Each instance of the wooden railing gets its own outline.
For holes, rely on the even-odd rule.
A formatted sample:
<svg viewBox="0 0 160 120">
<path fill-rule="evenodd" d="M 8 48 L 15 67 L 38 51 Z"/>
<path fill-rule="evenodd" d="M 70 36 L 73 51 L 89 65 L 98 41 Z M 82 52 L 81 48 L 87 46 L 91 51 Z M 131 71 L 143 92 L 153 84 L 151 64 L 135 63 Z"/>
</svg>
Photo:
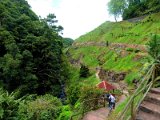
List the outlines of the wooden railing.
<svg viewBox="0 0 160 120">
<path fill-rule="evenodd" d="M 142 102 L 151 88 L 154 83 L 158 80 L 160 79 L 160 77 L 155 78 L 155 74 L 156 64 L 153 64 L 150 69 L 149 69 L 147 73 L 144 77 L 136 90 L 132 96 L 131 96 L 123 110 L 118 116 L 116 119 L 117 120 L 135 120 L 136 114 L 139 107 Z"/>
<path fill-rule="evenodd" d="M 81 106 L 88 105 L 88 103 L 92 103 L 93 102 L 94 103 L 92 107 L 91 105 L 90 108 L 86 110 L 84 109 L 80 112 L 72 115 L 70 118 L 70 120 L 76 120 L 73 118 L 79 115 L 81 115 L 81 117 L 83 117 L 85 113 L 90 111 L 93 110 L 97 109 L 101 107 L 105 107 L 106 105 L 106 101 L 104 97 L 98 97 L 100 98 L 95 98 L 83 101 L 81 104 Z M 81 119 L 80 117 L 79 119 Z"/>
</svg>

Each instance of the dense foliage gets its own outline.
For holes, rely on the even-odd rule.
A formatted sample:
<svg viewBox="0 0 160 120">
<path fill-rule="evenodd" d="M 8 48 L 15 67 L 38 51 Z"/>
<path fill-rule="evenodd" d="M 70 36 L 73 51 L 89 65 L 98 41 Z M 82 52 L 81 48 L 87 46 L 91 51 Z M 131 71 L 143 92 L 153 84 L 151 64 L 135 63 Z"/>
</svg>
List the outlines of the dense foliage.
<svg viewBox="0 0 160 120">
<path fill-rule="evenodd" d="M 74 40 L 70 38 L 63 38 L 63 47 L 66 48 L 72 45 L 72 44 Z"/>
<path fill-rule="evenodd" d="M 155 62 L 160 63 L 160 36 L 155 34 L 155 36 L 154 34 L 148 44 L 149 48 L 148 52 L 150 52 L 148 53 L 152 56 L 155 61 Z"/>
<path fill-rule="evenodd" d="M 89 71 L 88 67 L 82 64 L 81 63 L 80 73 L 80 77 L 84 77 L 85 78 L 89 76 Z"/>
<path fill-rule="evenodd" d="M 30 95 L 26 97 L 19 99 L 16 98 L 16 93 L 9 94 L 9 93 L 1 89 L 0 90 L 0 119 L 3 120 L 53 120 L 57 118 L 60 114 L 62 109 L 62 105 L 60 101 L 55 97 L 51 95 L 47 94 L 43 96 Z"/>
<path fill-rule="evenodd" d="M 115 17 L 116 18 L 121 15 L 122 15 L 123 19 L 128 19 L 132 18 L 137 17 L 148 14 L 158 12 L 160 11 L 160 1 L 158 0 L 111 0 L 108 5 L 108 9 L 110 13 L 114 15 Z"/>
<path fill-rule="evenodd" d="M 31 93 L 44 94 L 49 92 L 55 95 L 58 95 L 60 91 L 60 85 L 64 83 L 65 79 L 67 79 L 67 74 L 66 76 L 64 57 L 62 51 L 62 37 L 58 34 L 63 28 L 60 26 L 56 26 L 55 23 L 57 22 L 55 14 L 49 14 L 46 19 L 40 19 L 30 10 L 30 6 L 28 4 L 25 0 L 1 0 L 0 3 L 0 51 L 0 77 L 1 77 L 0 81 L 6 90 L 12 91 L 18 88 L 21 90 L 21 94 Z"/>
<path fill-rule="evenodd" d="M 116 21 L 118 20 L 116 19 L 120 16 L 119 15 L 123 14 L 124 9 L 126 5 L 125 0 L 111 0 L 108 4 L 108 9 L 110 14 L 113 14 Z"/>
<path fill-rule="evenodd" d="M 148 52 L 153 59 L 151 60 L 153 61 L 152 64 L 155 63 L 156 63 L 155 71 L 154 75 L 156 79 L 159 75 L 160 77 L 160 35 L 154 34 L 148 44 L 149 48 L 148 47 Z M 159 87 L 160 85 L 160 80 L 158 80 L 155 84 L 156 87 Z"/>
</svg>

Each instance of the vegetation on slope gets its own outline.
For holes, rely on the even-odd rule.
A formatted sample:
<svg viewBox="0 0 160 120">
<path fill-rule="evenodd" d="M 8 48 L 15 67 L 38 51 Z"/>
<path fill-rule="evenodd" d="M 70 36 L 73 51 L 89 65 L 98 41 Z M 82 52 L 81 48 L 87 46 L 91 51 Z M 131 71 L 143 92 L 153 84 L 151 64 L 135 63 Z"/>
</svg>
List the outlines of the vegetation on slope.
<svg viewBox="0 0 160 120">
<path fill-rule="evenodd" d="M 117 23 L 110 22 L 106 22 L 104 23 L 94 30 L 84 35 L 79 37 L 73 44 L 73 47 L 68 50 L 72 58 L 70 60 L 78 63 L 82 63 L 86 65 L 90 68 L 92 74 L 95 74 L 96 67 L 101 67 L 105 70 L 113 71 L 118 72 L 126 72 L 127 74 L 125 80 L 128 84 L 132 84 L 132 81 L 136 79 L 140 78 L 140 76 L 144 74 L 143 69 L 144 71 L 143 67 L 147 68 L 146 66 L 148 61 L 146 58 L 147 54 L 147 50 L 146 45 L 147 44 L 149 40 L 151 35 L 155 33 L 158 34 L 160 33 L 159 27 L 160 25 L 159 19 L 160 13 L 155 13 L 137 21 L 130 22 L 126 20 L 127 21 L 115 22 Z"/>
<path fill-rule="evenodd" d="M 141 44 L 145 44 L 148 42 L 150 35 L 150 34 L 155 33 L 159 34 L 160 32 L 160 30 L 158 26 L 160 25 L 159 18 L 160 20 L 160 13 L 156 13 L 148 16 L 144 19 L 138 22 L 130 22 L 126 20 L 127 21 L 122 21 L 117 23 L 113 22 L 106 22 L 101 25 L 94 30 L 80 37 L 76 40 L 76 43 L 81 42 L 93 41 L 100 42 L 104 41 L 105 43 L 106 41 L 113 42 L 124 43 Z"/>
<path fill-rule="evenodd" d="M 73 39 L 69 38 L 63 38 L 63 42 L 62 40 L 63 44 L 63 47 L 66 48 L 70 46 L 71 46 L 74 41 Z"/>
</svg>

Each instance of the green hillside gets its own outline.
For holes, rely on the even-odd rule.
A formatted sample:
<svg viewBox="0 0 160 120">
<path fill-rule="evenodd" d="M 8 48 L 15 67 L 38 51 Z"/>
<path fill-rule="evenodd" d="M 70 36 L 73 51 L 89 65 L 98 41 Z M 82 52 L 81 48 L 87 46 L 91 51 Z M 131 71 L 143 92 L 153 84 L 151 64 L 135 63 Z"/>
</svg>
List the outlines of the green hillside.
<svg viewBox="0 0 160 120">
<path fill-rule="evenodd" d="M 96 87 L 98 83 L 102 80 L 106 80 L 113 84 L 118 88 L 117 94 L 117 99 L 119 99 L 118 97 L 122 92 L 124 96 L 131 96 L 133 92 L 137 87 L 142 79 L 145 75 L 149 67 L 152 60 L 152 54 L 148 55 L 148 48 L 149 48 L 148 44 L 154 34 L 160 34 L 160 13 L 157 13 L 149 15 L 131 19 L 119 22 L 106 22 L 101 25 L 87 34 L 83 35 L 76 39 L 72 45 L 66 53 L 71 64 L 75 67 L 72 72 L 72 78 L 71 83 L 68 87 L 69 90 L 67 91 L 68 95 L 72 95 L 68 98 L 74 107 L 77 114 L 81 109 L 87 111 L 88 107 L 87 105 L 81 105 L 85 100 L 89 100 L 93 98 L 98 98 L 99 92 L 97 91 Z M 128 99 L 124 99 L 122 103 L 117 106 L 113 116 L 114 118 L 118 112 L 122 111 L 127 102 Z M 81 69 L 84 65 L 89 68 L 89 73 L 90 73 L 87 77 L 83 78 L 80 77 Z M 99 95 L 102 95 L 103 90 Z M 94 105 L 98 105 L 92 102 L 91 102 Z M 89 104 L 90 100 L 87 104 Z"/>
<path fill-rule="evenodd" d="M 145 44 L 147 41 L 151 33 L 160 33 L 160 30 L 158 26 L 160 25 L 159 18 L 160 20 L 160 13 L 156 13 L 148 16 L 144 19 L 139 22 L 128 22 L 127 20 L 120 22 L 108 22 L 108 21 L 104 23 L 92 31 L 84 35 L 83 35 L 76 40 L 76 42 L 97 41 L 105 41 L 125 43 L 140 44 Z"/>
<path fill-rule="evenodd" d="M 108 21 L 104 23 L 92 31 L 86 34 L 81 36 L 73 43 L 73 47 L 69 49 L 68 53 L 69 52 L 71 56 L 70 61 L 74 61 L 80 64 L 80 63 L 84 64 L 89 67 L 92 74 L 94 75 L 96 71 L 96 67 L 100 67 L 105 70 L 109 71 L 113 71 L 117 73 L 126 72 L 127 74 L 125 78 L 125 81 L 130 84 L 131 84 L 134 79 L 138 78 L 143 75 L 142 69 L 147 66 L 147 47 L 146 45 L 148 41 L 149 41 L 152 34 L 159 34 L 160 32 L 160 22 L 159 17 L 160 19 L 160 13 L 156 13 L 151 15 L 150 15 L 143 18 L 137 18 L 136 20 L 132 20 L 117 22 L 108 22 Z M 131 21 L 133 22 L 128 22 Z"/>
</svg>

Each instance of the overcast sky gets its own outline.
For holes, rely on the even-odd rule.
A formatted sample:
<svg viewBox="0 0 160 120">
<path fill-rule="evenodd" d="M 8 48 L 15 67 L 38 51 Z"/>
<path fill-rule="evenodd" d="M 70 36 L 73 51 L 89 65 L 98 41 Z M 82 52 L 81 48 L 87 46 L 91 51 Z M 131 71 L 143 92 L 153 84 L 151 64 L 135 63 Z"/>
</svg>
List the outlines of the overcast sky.
<svg viewBox="0 0 160 120">
<path fill-rule="evenodd" d="M 107 4 L 109 0 L 27 0 L 31 7 L 34 12 L 42 17 L 46 17 L 49 13 L 53 13 L 57 16 L 58 24 L 62 26 L 63 26 L 64 30 L 63 33 L 65 34 L 62 36 L 66 37 L 69 37 L 75 39 L 84 34 L 92 30 L 104 22 L 109 20 L 112 21 L 113 21 L 113 17 L 110 16 L 107 11 Z"/>
</svg>

